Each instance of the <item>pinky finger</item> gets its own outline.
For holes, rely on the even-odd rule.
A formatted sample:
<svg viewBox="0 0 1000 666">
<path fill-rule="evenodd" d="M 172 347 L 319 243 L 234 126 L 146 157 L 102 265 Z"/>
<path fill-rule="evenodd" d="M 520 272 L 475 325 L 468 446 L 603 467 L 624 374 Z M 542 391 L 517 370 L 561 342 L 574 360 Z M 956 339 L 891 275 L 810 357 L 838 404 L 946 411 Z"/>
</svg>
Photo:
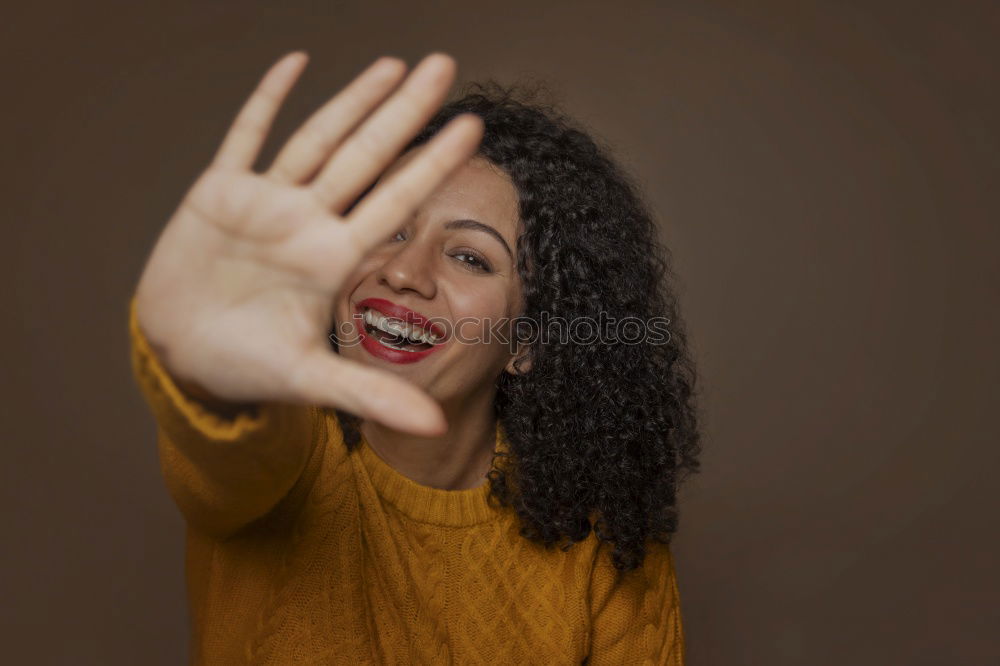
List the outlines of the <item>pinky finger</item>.
<svg viewBox="0 0 1000 666">
<path fill-rule="evenodd" d="M 308 54 L 299 50 L 284 56 L 267 71 L 250 97 L 238 113 L 213 161 L 213 166 L 237 169 L 251 169 L 281 106 L 308 60 Z"/>
</svg>

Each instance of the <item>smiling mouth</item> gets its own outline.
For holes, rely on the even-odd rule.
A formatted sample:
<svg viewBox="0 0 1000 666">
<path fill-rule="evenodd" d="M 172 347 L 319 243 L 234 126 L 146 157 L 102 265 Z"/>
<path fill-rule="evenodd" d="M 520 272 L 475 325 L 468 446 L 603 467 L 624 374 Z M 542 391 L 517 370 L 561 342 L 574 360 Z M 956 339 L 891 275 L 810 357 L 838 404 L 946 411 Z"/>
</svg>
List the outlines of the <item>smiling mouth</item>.
<svg viewBox="0 0 1000 666">
<path fill-rule="evenodd" d="M 420 327 L 391 318 L 372 308 L 363 308 L 363 314 L 364 328 L 366 333 L 380 344 L 390 349 L 414 353 L 429 350 L 440 341 L 436 335 Z"/>
</svg>

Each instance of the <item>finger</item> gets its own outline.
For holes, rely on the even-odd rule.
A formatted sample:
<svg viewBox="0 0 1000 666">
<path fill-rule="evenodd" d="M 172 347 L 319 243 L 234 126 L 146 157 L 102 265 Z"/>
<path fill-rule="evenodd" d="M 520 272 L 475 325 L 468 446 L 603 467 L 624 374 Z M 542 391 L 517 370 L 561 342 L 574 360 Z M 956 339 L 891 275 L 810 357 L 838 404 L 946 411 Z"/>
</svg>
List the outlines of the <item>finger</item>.
<svg viewBox="0 0 1000 666">
<path fill-rule="evenodd" d="M 396 58 L 382 57 L 370 66 L 308 119 L 281 150 L 268 171 L 269 176 L 286 183 L 301 183 L 310 179 L 329 157 L 331 153 L 356 126 L 395 88 L 407 71 L 405 62 Z"/>
<path fill-rule="evenodd" d="M 391 162 L 431 117 L 444 101 L 455 75 L 455 62 L 451 57 L 441 53 L 435 53 L 424 58 L 394 95 L 374 112 L 355 133 L 350 136 L 322 169 L 311 186 L 321 201 L 333 212 L 342 213 Z"/>
<path fill-rule="evenodd" d="M 365 419 L 377 421 L 393 429 L 428 437 L 442 435 L 447 429 L 447 424 L 440 406 L 424 392 L 412 384 L 387 372 L 373 369 L 342 358 L 328 349 L 318 349 L 303 357 L 298 366 L 293 369 L 293 386 L 302 399 L 312 404 L 339 408 Z"/>
<path fill-rule="evenodd" d="M 347 218 L 348 228 L 354 249 L 364 255 L 372 250 L 408 219 L 426 198 L 461 165 L 474 155 L 482 138 L 484 127 L 482 119 L 475 115 L 464 113 L 451 120 L 414 158 L 380 184 L 358 203 Z"/>
<path fill-rule="evenodd" d="M 273 65 L 261 79 L 256 89 L 238 113 L 213 161 L 213 166 L 238 169 L 251 169 L 266 138 L 267 134 L 280 107 L 308 60 L 308 55 L 300 50 L 286 55 Z"/>
</svg>

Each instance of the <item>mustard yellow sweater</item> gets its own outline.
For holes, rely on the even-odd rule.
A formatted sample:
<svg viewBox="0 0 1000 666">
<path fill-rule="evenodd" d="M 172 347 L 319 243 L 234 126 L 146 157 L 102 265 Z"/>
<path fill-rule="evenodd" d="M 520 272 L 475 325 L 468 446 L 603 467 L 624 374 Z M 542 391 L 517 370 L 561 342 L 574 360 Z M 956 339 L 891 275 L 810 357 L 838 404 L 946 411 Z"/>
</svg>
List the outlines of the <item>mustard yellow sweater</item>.
<svg viewBox="0 0 1000 666">
<path fill-rule="evenodd" d="M 677 585 L 669 547 L 651 543 L 643 568 L 621 576 L 611 565 L 606 544 L 599 546 L 594 534 L 565 551 L 545 548 L 519 535 L 516 514 L 488 503 L 488 486 L 450 492 L 417 484 L 387 465 L 365 442 L 348 454 L 333 410 L 275 403 L 225 420 L 182 391 L 166 372 L 137 325 L 134 297 L 129 308 L 132 368 L 156 421 L 162 475 L 186 522 L 186 577 L 192 621 L 191 661 L 195 664 L 583 664 L 684 664 L 684 642 Z M 497 429 L 497 447 L 505 447 L 502 429 Z"/>
</svg>

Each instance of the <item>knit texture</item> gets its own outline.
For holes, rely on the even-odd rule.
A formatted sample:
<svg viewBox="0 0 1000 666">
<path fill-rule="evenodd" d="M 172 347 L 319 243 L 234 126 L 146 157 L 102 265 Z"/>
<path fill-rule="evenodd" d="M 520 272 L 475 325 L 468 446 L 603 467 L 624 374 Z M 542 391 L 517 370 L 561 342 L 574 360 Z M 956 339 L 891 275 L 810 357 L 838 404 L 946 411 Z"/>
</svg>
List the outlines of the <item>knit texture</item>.
<svg viewBox="0 0 1000 666">
<path fill-rule="evenodd" d="M 593 535 L 565 550 L 545 547 L 520 536 L 517 514 L 490 501 L 488 484 L 470 490 L 440 490 L 415 483 L 384 462 L 365 441 L 348 454 L 335 412 L 314 406 L 267 403 L 229 419 L 212 412 L 174 383 L 137 324 L 134 296 L 128 308 L 132 367 L 136 381 L 155 418 L 162 476 L 186 523 L 186 576 L 192 623 L 191 664 L 565 664 L 684 664 L 684 640 L 676 579 L 669 546 L 652 543 L 642 568 L 623 575 L 612 567 L 608 546 Z M 503 432 L 498 425 L 496 448 L 507 449 Z"/>
</svg>

